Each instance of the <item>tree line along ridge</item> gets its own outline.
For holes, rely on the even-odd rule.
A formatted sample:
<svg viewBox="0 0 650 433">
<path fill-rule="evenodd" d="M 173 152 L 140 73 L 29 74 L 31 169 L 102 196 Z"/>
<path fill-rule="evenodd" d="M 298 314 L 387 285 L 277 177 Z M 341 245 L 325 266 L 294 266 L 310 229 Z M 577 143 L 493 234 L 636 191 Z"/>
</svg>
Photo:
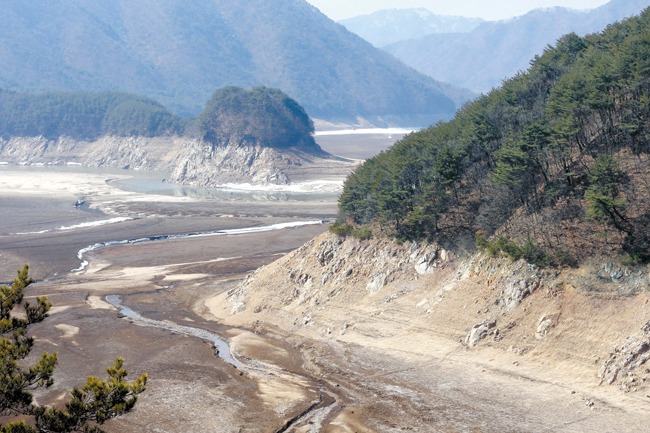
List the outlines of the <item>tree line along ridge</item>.
<svg viewBox="0 0 650 433">
<path fill-rule="evenodd" d="M 531 67 L 459 110 L 452 121 L 438 124 L 405 137 L 390 149 L 365 162 L 346 181 L 340 201 L 340 214 L 336 230 L 346 225 L 364 227 L 399 240 L 434 241 L 464 249 L 480 248 L 543 265 L 575 264 L 590 256 L 618 257 L 629 264 L 650 262 L 650 236 L 647 229 L 650 218 L 650 135 L 650 7 L 638 16 L 609 26 L 602 32 L 584 37 L 568 34 L 531 61 Z"/>
<path fill-rule="evenodd" d="M 120 92 L 49 92 L 38 94 L 19 93 L 0 89 L 0 135 L 5 141 L 13 137 L 35 137 L 42 136 L 50 140 L 57 140 L 61 137 L 92 141 L 104 136 L 131 136 L 154 137 L 175 135 L 202 139 L 215 145 L 241 144 L 245 143 L 277 148 L 300 147 L 316 151 L 321 149 L 313 140 L 314 125 L 303 107 L 296 101 L 278 89 L 255 87 L 249 90 L 232 86 L 216 90 L 198 118 L 185 119 L 173 114 L 156 101 L 146 97 Z"/>
</svg>

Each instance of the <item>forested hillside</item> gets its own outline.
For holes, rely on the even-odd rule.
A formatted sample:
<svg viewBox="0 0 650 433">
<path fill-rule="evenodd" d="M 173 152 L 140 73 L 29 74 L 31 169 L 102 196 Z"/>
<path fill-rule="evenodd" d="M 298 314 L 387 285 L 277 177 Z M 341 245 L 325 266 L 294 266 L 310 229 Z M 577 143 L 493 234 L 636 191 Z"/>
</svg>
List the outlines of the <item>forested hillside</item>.
<svg viewBox="0 0 650 433">
<path fill-rule="evenodd" d="M 473 249 L 474 242 L 492 252 L 547 265 L 576 264 L 592 256 L 617 257 L 627 263 L 649 262 L 650 255 L 650 8 L 639 16 L 610 26 L 601 33 L 582 38 L 574 34 L 566 35 L 532 62 L 530 69 L 507 81 L 499 88 L 464 107 L 451 122 L 438 124 L 406 137 L 389 150 L 367 161 L 348 178 L 340 202 L 341 217 L 335 231 L 360 233 L 360 228 L 347 226 L 346 222 L 397 238 L 434 241 L 459 248 Z"/>
<path fill-rule="evenodd" d="M 260 87 L 248 91 L 237 87 L 228 87 L 216 91 L 199 117 L 198 127 L 201 138 L 208 142 L 218 145 L 226 145 L 234 142 L 238 143 L 255 144 L 276 148 L 303 147 L 320 150 L 313 137 L 314 129 L 313 123 L 303 108 L 294 100 L 279 90 Z"/>
<path fill-rule="evenodd" d="M 417 40 L 399 42 L 383 47 L 387 51 L 414 68 L 436 79 L 464 87 L 478 93 L 487 92 L 501 84 L 502 80 L 512 77 L 519 71 L 528 69 L 531 58 L 542 53 L 546 46 L 553 43 L 564 34 L 574 32 L 580 36 L 599 31 L 609 24 L 624 19 L 641 12 L 649 3 L 645 0 L 612 0 L 608 3 L 591 11 L 581 11 L 559 7 L 534 10 L 523 16 L 503 21 L 483 23 L 469 33 L 433 34 Z"/>
<path fill-rule="evenodd" d="M 0 38 L 2 45 L 0 52 L 0 88 L 29 93 L 59 90 L 94 91 L 116 90 L 146 95 L 159 101 L 175 113 L 185 117 L 198 115 L 215 89 L 228 86 L 248 87 L 261 85 L 281 89 L 302 104 L 313 118 L 353 120 L 359 116 L 381 123 L 392 122 L 413 125 L 426 125 L 437 119 L 454 117 L 455 107 L 471 96 L 471 92 L 440 83 L 409 68 L 390 55 L 376 48 L 331 20 L 303 0 L 96 0 L 33 0 L 28 3 L 0 0 Z"/>
<path fill-rule="evenodd" d="M 24 94 L 0 89 L 0 137 L 34 137 L 41 136 L 53 140 L 57 139 L 61 136 L 84 140 L 92 140 L 104 135 L 153 137 L 168 134 L 179 134 L 183 132 L 186 122 L 178 116 L 172 114 L 160 104 L 148 98 L 130 94 L 115 92 L 90 93 L 86 92 L 54 92 L 39 94 Z"/>
</svg>

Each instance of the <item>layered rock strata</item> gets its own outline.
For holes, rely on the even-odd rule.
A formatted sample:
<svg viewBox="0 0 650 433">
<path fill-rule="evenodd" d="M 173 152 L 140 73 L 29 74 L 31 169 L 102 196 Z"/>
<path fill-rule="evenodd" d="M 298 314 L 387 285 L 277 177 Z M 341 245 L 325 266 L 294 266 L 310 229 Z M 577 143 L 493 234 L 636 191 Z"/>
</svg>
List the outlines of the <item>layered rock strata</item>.
<svg viewBox="0 0 650 433">
<path fill-rule="evenodd" d="M 246 183 L 260 185 L 280 185 L 317 179 L 343 179 L 359 162 L 336 157 L 323 152 L 313 153 L 293 148 L 279 150 L 254 144 L 232 144 L 221 146 L 214 146 L 199 140 L 175 136 L 150 138 L 146 137 L 125 137 L 107 136 L 92 142 L 75 140 L 63 137 L 54 141 L 39 137 L 0 140 L 0 162 L 18 165 L 78 165 L 90 167 L 110 167 L 124 169 L 153 170 L 171 173 L 167 181 L 174 183 L 210 187 L 236 183 Z"/>
</svg>

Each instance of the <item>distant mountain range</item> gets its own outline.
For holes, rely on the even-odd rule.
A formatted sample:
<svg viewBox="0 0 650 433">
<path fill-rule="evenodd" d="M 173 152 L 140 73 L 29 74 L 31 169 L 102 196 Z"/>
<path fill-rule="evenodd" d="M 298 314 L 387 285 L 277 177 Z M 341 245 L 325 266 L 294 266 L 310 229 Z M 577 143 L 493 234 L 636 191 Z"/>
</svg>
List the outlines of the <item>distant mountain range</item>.
<svg viewBox="0 0 650 433">
<path fill-rule="evenodd" d="M 32 0 L 28 2 L 0 0 L 0 88 L 25 92 L 64 90 L 98 91 L 115 90 L 141 94 L 155 99 L 177 114 L 195 117 L 216 89 L 231 85 L 246 87 L 261 85 L 280 89 L 299 101 L 312 117 L 331 120 L 353 120 L 361 116 L 377 124 L 427 125 L 438 119 L 451 117 L 460 103 L 473 96 L 471 92 L 438 82 L 417 72 L 338 25 L 303 0 L 55 0 Z"/>
<path fill-rule="evenodd" d="M 381 10 L 373 13 L 339 21 L 343 25 L 349 30 L 367 40 L 377 47 L 382 47 L 396 42 L 414 39 L 418 39 L 431 34 L 444 33 L 460 33 L 469 32 L 485 21 L 479 18 L 469 18 L 465 17 L 437 15 L 423 8 L 415 9 L 397 9 Z"/>
<path fill-rule="evenodd" d="M 649 0 L 614 0 L 592 11 L 578 11 L 559 7 L 535 10 L 523 16 L 505 21 L 483 23 L 468 33 L 434 34 L 419 39 L 399 42 L 384 47 L 384 49 L 415 69 L 436 79 L 467 88 L 475 92 L 485 92 L 498 85 L 507 77 L 513 77 L 518 71 L 527 69 L 531 58 L 541 54 L 548 44 L 552 44 L 564 34 L 574 32 L 581 36 L 603 30 L 607 25 L 639 13 L 650 4 Z"/>
</svg>

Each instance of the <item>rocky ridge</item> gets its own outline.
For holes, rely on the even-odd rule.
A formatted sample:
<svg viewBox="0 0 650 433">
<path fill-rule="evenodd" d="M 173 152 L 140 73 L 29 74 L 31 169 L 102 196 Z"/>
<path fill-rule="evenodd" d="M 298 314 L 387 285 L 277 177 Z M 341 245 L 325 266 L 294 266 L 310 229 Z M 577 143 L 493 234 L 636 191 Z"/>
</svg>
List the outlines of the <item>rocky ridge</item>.
<svg viewBox="0 0 650 433">
<path fill-rule="evenodd" d="M 479 254 L 462 259 L 437 245 L 398 244 L 384 240 L 361 241 L 354 238 L 344 238 L 327 233 L 269 266 L 259 269 L 238 286 L 219 297 L 210 311 L 226 324 L 241 326 L 264 323 L 311 337 L 424 354 L 461 348 L 502 353 L 516 367 L 522 364 L 543 365 L 547 374 L 568 369 L 575 380 L 592 387 L 599 377 L 602 384 L 618 384 L 625 392 L 647 390 L 650 384 L 650 306 L 648 269 L 620 270 L 628 277 L 614 280 L 603 269 L 614 269 L 615 265 L 607 263 L 597 267 L 564 270 L 542 269 L 530 264 Z M 611 292 L 609 299 L 599 295 L 608 287 L 627 293 L 625 297 Z M 642 329 L 641 336 L 626 338 Z M 600 287 L 584 286 L 586 282 Z"/>
<path fill-rule="evenodd" d="M 146 137 L 127 137 L 107 136 L 92 142 L 75 140 L 64 137 L 52 141 L 42 137 L 25 137 L 0 140 L 0 162 L 26 166 L 61 165 L 78 165 L 90 167 L 108 167 L 139 170 L 153 170 L 172 173 L 167 181 L 180 184 L 212 187 L 226 184 L 241 183 L 268 185 L 286 185 L 290 183 L 316 179 L 342 179 L 357 165 L 356 161 L 335 157 L 324 152 L 313 154 L 294 148 L 279 150 L 255 144 L 233 144 L 217 146 L 195 139 L 175 136 L 150 138 Z"/>
</svg>

